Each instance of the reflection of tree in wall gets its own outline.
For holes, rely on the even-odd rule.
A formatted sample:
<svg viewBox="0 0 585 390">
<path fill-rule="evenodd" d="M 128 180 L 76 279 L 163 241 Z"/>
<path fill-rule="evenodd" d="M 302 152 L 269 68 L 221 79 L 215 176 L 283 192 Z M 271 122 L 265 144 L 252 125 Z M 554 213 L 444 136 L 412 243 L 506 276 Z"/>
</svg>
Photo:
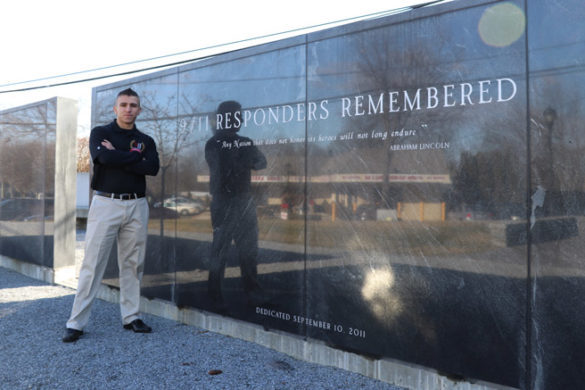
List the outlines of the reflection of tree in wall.
<svg viewBox="0 0 585 390">
<path fill-rule="evenodd" d="M 177 97 L 171 94 L 160 96 L 156 90 L 142 91 L 141 98 L 142 112 L 140 126 L 143 131 L 152 136 L 156 144 L 160 162 L 159 174 L 155 178 L 148 177 L 150 191 L 158 187 L 158 194 L 153 194 L 154 199 L 162 201 L 170 195 L 175 193 L 180 181 L 177 176 L 179 167 L 180 157 L 187 155 L 196 142 L 190 137 L 191 129 L 187 126 L 180 126 L 177 115 Z M 164 223 L 161 217 L 160 224 L 161 236 L 164 232 Z M 168 188 L 170 183 L 175 183 L 174 187 Z"/>
<path fill-rule="evenodd" d="M 524 194 L 519 184 L 524 182 L 524 164 L 520 163 L 517 150 L 505 147 L 488 151 L 481 151 L 474 154 L 467 152 L 461 154 L 454 178 L 452 203 L 461 204 L 464 209 L 491 213 L 495 216 L 504 215 L 512 211 L 517 213 L 522 210 L 521 206 Z"/>
<path fill-rule="evenodd" d="M 42 142 L 10 143 L 3 143 L 0 150 L 1 155 L 0 159 L 3 188 L 7 188 L 8 192 L 3 194 L 9 197 L 31 197 L 35 198 L 52 195 L 52 186 L 48 185 L 51 182 L 54 175 L 54 160 L 50 158 L 51 154 L 46 153 L 45 148 L 54 148 L 54 144 L 45 146 Z M 45 176 L 47 179 L 47 186 L 45 183 Z"/>
<path fill-rule="evenodd" d="M 177 161 L 176 186 L 177 193 L 187 193 L 191 191 L 207 191 L 207 183 L 202 183 L 198 182 L 198 175 L 207 175 L 207 167 L 203 151 L 205 143 L 204 141 L 198 141 L 190 144 L 182 150 Z"/>
<path fill-rule="evenodd" d="M 208 168 L 205 160 L 204 149 L 206 141 L 213 135 L 212 129 L 215 125 L 211 122 L 208 129 L 203 125 L 200 127 L 198 123 L 194 123 L 195 118 L 206 117 L 213 121 L 215 112 L 202 112 L 200 107 L 210 106 L 209 102 L 214 100 L 209 96 L 205 94 L 198 95 L 198 89 L 187 89 L 180 100 L 180 110 L 181 114 L 179 125 L 186 136 L 185 141 L 185 145 L 179 152 L 177 163 L 177 192 L 202 191 L 208 191 L 207 183 L 202 183 L 197 180 L 198 175 L 208 175 Z M 193 96 L 189 96 L 189 92 L 194 92 Z"/>
<path fill-rule="evenodd" d="M 421 123 L 431 123 L 440 115 L 444 117 L 447 112 L 434 110 L 425 111 L 422 118 L 420 111 L 405 109 L 403 102 L 400 98 L 397 104 L 403 108 L 398 112 L 389 113 L 389 91 L 408 91 L 412 97 L 418 88 L 439 84 L 445 79 L 439 61 L 442 39 L 433 40 L 433 47 L 423 42 L 413 42 L 417 34 L 410 34 L 410 29 L 402 28 L 390 28 L 357 34 L 354 42 L 349 47 L 350 52 L 342 57 L 351 59 L 356 63 L 348 65 L 350 69 L 342 69 L 349 90 L 355 95 L 366 95 L 371 94 L 377 98 L 381 93 L 385 93 L 384 99 L 383 114 L 355 116 L 348 120 L 350 129 L 387 131 L 414 128 L 418 131 L 417 136 L 426 136 L 421 128 Z M 336 144 L 334 153 L 359 154 L 366 165 L 380 169 L 384 176 L 384 184 L 378 200 L 390 207 L 394 207 L 395 201 L 388 179 L 390 173 L 394 172 L 392 160 L 394 155 L 391 151 L 392 145 L 413 141 L 412 137 L 388 137 L 385 141 L 371 138 Z M 434 127 L 435 136 L 444 129 Z M 341 133 L 346 132 L 347 128 L 342 128 Z M 367 109 L 367 100 L 363 106 Z"/>
<path fill-rule="evenodd" d="M 478 110 L 470 112 L 471 117 L 466 120 L 468 127 L 480 129 L 472 134 L 471 138 L 481 138 L 478 147 L 464 149 L 452 164 L 450 173 L 453 181 L 453 185 L 449 200 L 449 208 L 456 210 L 462 208 L 472 211 L 490 212 L 495 216 L 509 217 L 511 212 L 518 216 L 523 216 L 523 211 L 521 205 L 525 202 L 527 184 L 526 177 L 526 139 L 525 114 L 523 105 L 503 107 L 498 111 L 492 107 L 484 111 Z"/>
<path fill-rule="evenodd" d="M 147 91 L 142 93 L 141 99 L 142 113 L 140 120 L 141 130 L 151 136 L 154 140 L 156 144 L 160 162 L 160 169 L 158 175 L 154 179 L 150 179 L 151 182 L 158 182 L 159 194 L 154 194 L 155 199 L 163 200 L 167 195 L 167 176 L 176 162 L 177 154 L 180 147 L 182 135 L 179 132 L 176 119 L 176 100 L 175 96 L 168 96 L 162 99 L 158 97 L 156 91 Z"/>
<path fill-rule="evenodd" d="M 10 112 L 0 115 L 0 123 L 2 127 L 2 135 L 0 139 L 0 194 L 1 198 L 10 197 L 23 197 L 40 198 L 53 196 L 54 189 L 55 157 L 55 144 L 54 140 L 55 126 L 54 119 L 49 118 L 47 104 L 42 104 L 27 109 Z"/>
<path fill-rule="evenodd" d="M 92 108 L 92 120 L 93 126 L 104 125 L 111 122 L 115 117 L 113 110 L 116 98 L 107 93 L 102 93 L 97 95 L 97 102 L 94 102 Z"/>
<path fill-rule="evenodd" d="M 583 157 L 585 153 L 585 147 L 582 136 L 584 111 L 583 104 L 585 97 L 582 90 L 573 82 L 568 82 L 561 76 L 554 75 L 540 78 L 535 77 L 533 83 L 533 99 L 530 112 L 531 118 L 532 181 L 534 188 L 538 185 L 545 189 L 548 195 L 545 199 L 544 212 L 548 215 L 577 212 L 582 214 L 585 207 L 585 167 L 583 163 Z M 547 124 L 544 115 L 544 111 L 550 108 L 556 112 L 556 119 L 551 123 Z"/>
</svg>

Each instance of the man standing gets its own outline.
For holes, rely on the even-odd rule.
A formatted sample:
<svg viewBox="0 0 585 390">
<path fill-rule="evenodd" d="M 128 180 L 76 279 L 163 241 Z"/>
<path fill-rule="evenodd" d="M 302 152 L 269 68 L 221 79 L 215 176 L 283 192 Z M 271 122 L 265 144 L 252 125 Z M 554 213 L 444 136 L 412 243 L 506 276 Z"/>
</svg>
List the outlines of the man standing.
<svg viewBox="0 0 585 390">
<path fill-rule="evenodd" d="M 206 142 L 205 156 L 210 172 L 210 191 L 212 198 L 210 209 L 213 235 L 208 285 L 208 292 L 217 309 L 225 310 L 221 288 L 221 282 L 225 269 L 229 249 L 233 240 L 237 250 L 244 290 L 250 303 L 259 298 L 260 288 L 257 279 L 258 228 L 256 210 L 251 192 L 251 169 L 257 170 L 266 168 L 267 162 L 265 157 L 249 138 L 238 135 L 242 120 L 240 103 L 233 101 L 225 101 L 219 105 L 217 112 L 216 134 Z"/>
<path fill-rule="evenodd" d="M 140 100 L 136 92 L 129 88 L 118 93 L 114 108 L 116 119 L 108 125 L 95 127 L 90 134 L 90 152 L 94 167 L 91 188 L 95 191 L 89 211 L 86 235 L 85 256 L 80 272 L 77 290 L 70 318 L 67 322 L 63 342 L 72 342 L 79 339 L 89 319 L 91 307 L 101 283 L 113 244 L 117 240 L 120 287 L 120 309 L 124 328 L 142 333 L 148 333 L 152 330 L 140 318 L 139 308 L 141 279 L 143 274 L 149 209 L 145 196 L 146 186 L 145 175 L 157 175 L 159 168 L 159 160 L 154 139 L 136 129 L 135 122 L 141 111 Z"/>
</svg>

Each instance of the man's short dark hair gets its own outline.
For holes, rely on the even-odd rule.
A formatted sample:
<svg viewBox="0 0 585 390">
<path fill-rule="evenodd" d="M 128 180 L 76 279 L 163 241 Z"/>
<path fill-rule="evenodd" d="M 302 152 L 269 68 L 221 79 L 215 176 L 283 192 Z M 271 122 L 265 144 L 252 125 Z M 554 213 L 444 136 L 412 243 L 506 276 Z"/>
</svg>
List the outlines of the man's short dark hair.
<svg viewBox="0 0 585 390">
<path fill-rule="evenodd" d="M 241 107 L 240 103 L 236 101 L 231 100 L 229 101 L 225 101 L 221 103 L 218 107 L 217 112 L 217 114 L 224 115 L 227 113 L 229 113 L 233 115 L 237 112 L 241 111 Z"/>
<path fill-rule="evenodd" d="M 241 114 L 241 105 L 238 101 L 228 100 L 230 101 L 225 101 L 219 104 L 217 111 L 217 114 L 221 119 L 226 121 L 226 127 L 229 121 L 229 128 L 230 128 L 237 132 L 240 128 L 242 119 Z M 230 114 L 228 117 L 232 119 L 227 119 L 225 115 Z M 221 127 L 217 127 L 217 129 L 224 128 L 222 125 Z M 234 119 L 236 115 L 240 118 Z"/>
<path fill-rule="evenodd" d="M 139 95 L 133 89 L 129 88 L 123 90 L 118 93 L 117 98 L 121 96 L 133 96 L 138 98 L 139 100 Z"/>
</svg>

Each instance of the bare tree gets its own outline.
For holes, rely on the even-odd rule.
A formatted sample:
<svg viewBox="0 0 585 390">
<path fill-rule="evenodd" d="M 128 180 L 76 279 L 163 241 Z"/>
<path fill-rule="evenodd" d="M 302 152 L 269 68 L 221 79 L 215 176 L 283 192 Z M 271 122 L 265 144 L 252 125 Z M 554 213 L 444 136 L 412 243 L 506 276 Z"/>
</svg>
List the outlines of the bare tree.
<svg viewBox="0 0 585 390">
<path fill-rule="evenodd" d="M 10 110 L 0 114 L 0 125 L 2 125 L 2 136 L 0 142 L 0 172 L 1 192 L 3 197 L 7 195 L 11 197 L 17 196 L 38 197 L 52 196 L 54 189 L 53 183 L 55 158 L 55 104 L 51 100 L 34 106 L 21 109 Z"/>
<path fill-rule="evenodd" d="M 91 159 L 89 149 L 89 138 L 87 137 L 77 138 L 77 148 L 76 152 L 77 168 L 77 172 L 90 172 L 90 161 Z"/>
</svg>

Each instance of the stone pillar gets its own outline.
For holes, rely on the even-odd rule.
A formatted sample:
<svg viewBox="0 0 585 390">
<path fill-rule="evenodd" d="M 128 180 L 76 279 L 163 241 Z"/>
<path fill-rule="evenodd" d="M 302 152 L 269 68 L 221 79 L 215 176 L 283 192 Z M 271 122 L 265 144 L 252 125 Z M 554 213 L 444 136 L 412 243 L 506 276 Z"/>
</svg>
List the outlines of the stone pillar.
<svg viewBox="0 0 585 390">
<path fill-rule="evenodd" d="M 55 185 L 53 244 L 53 264 L 54 282 L 75 278 L 76 213 L 76 173 L 77 169 L 76 154 L 77 112 L 78 114 L 77 101 L 59 97 L 57 99 L 56 128 L 55 173 L 54 181 Z"/>
</svg>

